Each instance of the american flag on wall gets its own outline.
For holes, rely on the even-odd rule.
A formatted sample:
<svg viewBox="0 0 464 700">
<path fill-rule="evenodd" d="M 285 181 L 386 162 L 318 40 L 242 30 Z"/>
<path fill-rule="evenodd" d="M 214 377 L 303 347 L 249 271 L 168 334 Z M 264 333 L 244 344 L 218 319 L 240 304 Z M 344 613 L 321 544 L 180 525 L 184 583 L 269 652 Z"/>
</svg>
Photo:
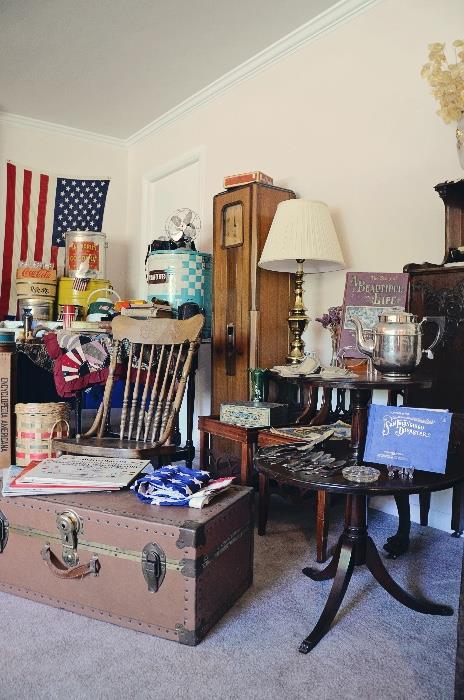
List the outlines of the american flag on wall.
<svg viewBox="0 0 464 700">
<path fill-rule="evenodd" d="M 15 276 L 19 261 L 51 263 L 61 271 L 64 265 L 65 235 L 67 231 L 101 231 L 109 183 L 109 179 L 60 177 L 41 173 L 8 162 L 6 166 L 6 181 L 0 184 L 0 217 L 4 216 L 4 221 L 0 221 L 0 230 L 5 235 L 0 237 L 1 284 L 0 291 L 0 319 L 16 313 Z"/>
</svg>

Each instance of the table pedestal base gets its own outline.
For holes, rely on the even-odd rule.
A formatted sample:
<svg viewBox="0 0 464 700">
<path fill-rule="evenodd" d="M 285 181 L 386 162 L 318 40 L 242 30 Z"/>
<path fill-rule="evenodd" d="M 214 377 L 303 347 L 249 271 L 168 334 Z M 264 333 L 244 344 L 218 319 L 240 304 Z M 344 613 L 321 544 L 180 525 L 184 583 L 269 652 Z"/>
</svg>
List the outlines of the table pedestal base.
<svg viewBox="0 0 464 700">
<path fill-rule="evenodd" d="M 302 653 L 307 653 L 315 647 L 328 631 L 341 605 L 355 566 L 366 565 L 376 580 L 391 596 L 410 609 L 427 614 L 448 616 L 453 614 L 453 609 L 449 606 L 437 604 L 414 597 L 399 586 L 391 577 L 384 565 L 373 541 L 368 535 L 367 524 L 367 496 L 357 495 L 347 495 L 346 521 L 345 529 L 338 542 L 332 560 L 325 569 L 319 571 L 309 568 L 303 569 L 303 573 L 314 581 L 334 579 L 326 605 L 314 629 L 301 644 L 298 650 Z"/>
</svg>

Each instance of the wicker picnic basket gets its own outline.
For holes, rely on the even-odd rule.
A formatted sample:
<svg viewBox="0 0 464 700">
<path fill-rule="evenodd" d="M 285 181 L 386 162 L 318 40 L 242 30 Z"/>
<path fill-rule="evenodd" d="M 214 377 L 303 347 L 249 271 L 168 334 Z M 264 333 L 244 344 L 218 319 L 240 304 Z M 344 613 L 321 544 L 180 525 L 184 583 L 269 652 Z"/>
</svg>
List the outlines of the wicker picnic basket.
<svg viewBox="0 0 464 700">
<path fill-rule="evenodd" d="M 69 405 L 64 402 L 55 402 L 53 403 L 19 403 L 15 405 L 16 419 L 16 465 L 21 466 L 26 466 L 32 461 L 42 460 L 49 457 L 56 457 L 57 453 L 52 450 L 52 438 L 59 438 L 69 436 Z"/>
</svg>

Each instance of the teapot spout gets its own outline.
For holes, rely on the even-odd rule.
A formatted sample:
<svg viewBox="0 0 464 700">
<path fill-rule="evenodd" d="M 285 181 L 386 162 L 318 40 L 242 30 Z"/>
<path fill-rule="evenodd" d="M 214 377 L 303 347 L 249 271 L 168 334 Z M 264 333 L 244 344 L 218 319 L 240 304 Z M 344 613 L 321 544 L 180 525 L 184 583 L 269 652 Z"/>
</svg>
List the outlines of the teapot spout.
<svg viewBox="0 0 464 700">
<path fill-rule="evenodd" d="M 364 332 L 360 319 L 356 316 L 352 316 L 350 320 L 351 320 L 355 327 L 356 331 L 356 343 L 358 350 L 369 357 L 372 357 L 373 352 L 374 348 L 374 339 L 366 339 Z"/>
</svg>

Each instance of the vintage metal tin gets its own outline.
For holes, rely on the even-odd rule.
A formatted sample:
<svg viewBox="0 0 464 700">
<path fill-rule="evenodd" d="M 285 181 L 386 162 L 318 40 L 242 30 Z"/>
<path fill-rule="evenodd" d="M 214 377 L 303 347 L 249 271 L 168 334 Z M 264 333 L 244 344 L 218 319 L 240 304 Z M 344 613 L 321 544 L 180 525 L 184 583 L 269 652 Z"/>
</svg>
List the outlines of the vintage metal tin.
<svg viewBox="0 0 464 700">
<path fill-rule="evenodd" d="M 90 301 L 95 301 L 97 297 L 91 293 L 100 290 L 98 298 L 110 299 L 112 286 L 110 280 L 100 279 L 90 279 L 85 290 L 77 290 L 73 289 L 74 278 L 70 277 L 61 277 L 58 282 L 58 296 L 57 300 L 59 308 L 64 305 L 71 304 L 77 306 L 83 307 L 84 315 L 87 311 L 90 296 Z"/>
<path fill-rule="evenodd" d="M 220 420 L 225 423 L 250 428 L 260 427 L 279 426 L 285 425 L 288 421 L 288 406 L 285 404 L 261 402 L 247 402 L 230 402 L 226 404 L 221 404 L 220 409 Z"/>
<path fill-rule="evenodd" d="M 151 301 L 155 298 L 168 301 L 176 314 L 179 306 L 187 302 L 193 302 L 199 305 L 201 311 L 205 316 L 205 323 L 202 333 L 203 338 L 211 338 L 211 277 L 212 272 L 211 259 L 211 254 L 191 250 L 179 249 L 177 250 L 164 250 L 156 251 L 149 255 L 146 261 L 146 277 L 148 285 L 148 300 Z"/>
<path fill-rule="evenodd" d="M 35 298 L 32 297 L 28 298 L 24 298 L 18 299 L 18 318 L 22 318 L 24 308 L 31 308 L 34 321 L 49 321 L 54 319 L 54 299 L 50 299 L 43 297 L 39 297 Z"/>
<path fill-rule="evenodd" d="M 11 349 L 14 349 L 15 345 L 15 330 L 7 330 L 0 327 L 0 345 L 9 348 L 11 345 Z"/>
<path fill-rule="evenodd" d="M 28 267 L 19 267 L 16 272 L 16 293 L 18 299 L 25 298 L 45 297 L 54 300 L 56 296 L 56 269 L 51 269 Z"/>
<path fill-rule="evenodd" d="M 78 271 L 82 272 L 81 276 L 93 279 L 104 279 L 106 275 L 106 234 L 101 232 L 77 231 L 71 231 L 66 233 L 65 245 L 66 249 L 65 258 L 65 276 L 73 278 L 77 275 Z"/>
</svg>

